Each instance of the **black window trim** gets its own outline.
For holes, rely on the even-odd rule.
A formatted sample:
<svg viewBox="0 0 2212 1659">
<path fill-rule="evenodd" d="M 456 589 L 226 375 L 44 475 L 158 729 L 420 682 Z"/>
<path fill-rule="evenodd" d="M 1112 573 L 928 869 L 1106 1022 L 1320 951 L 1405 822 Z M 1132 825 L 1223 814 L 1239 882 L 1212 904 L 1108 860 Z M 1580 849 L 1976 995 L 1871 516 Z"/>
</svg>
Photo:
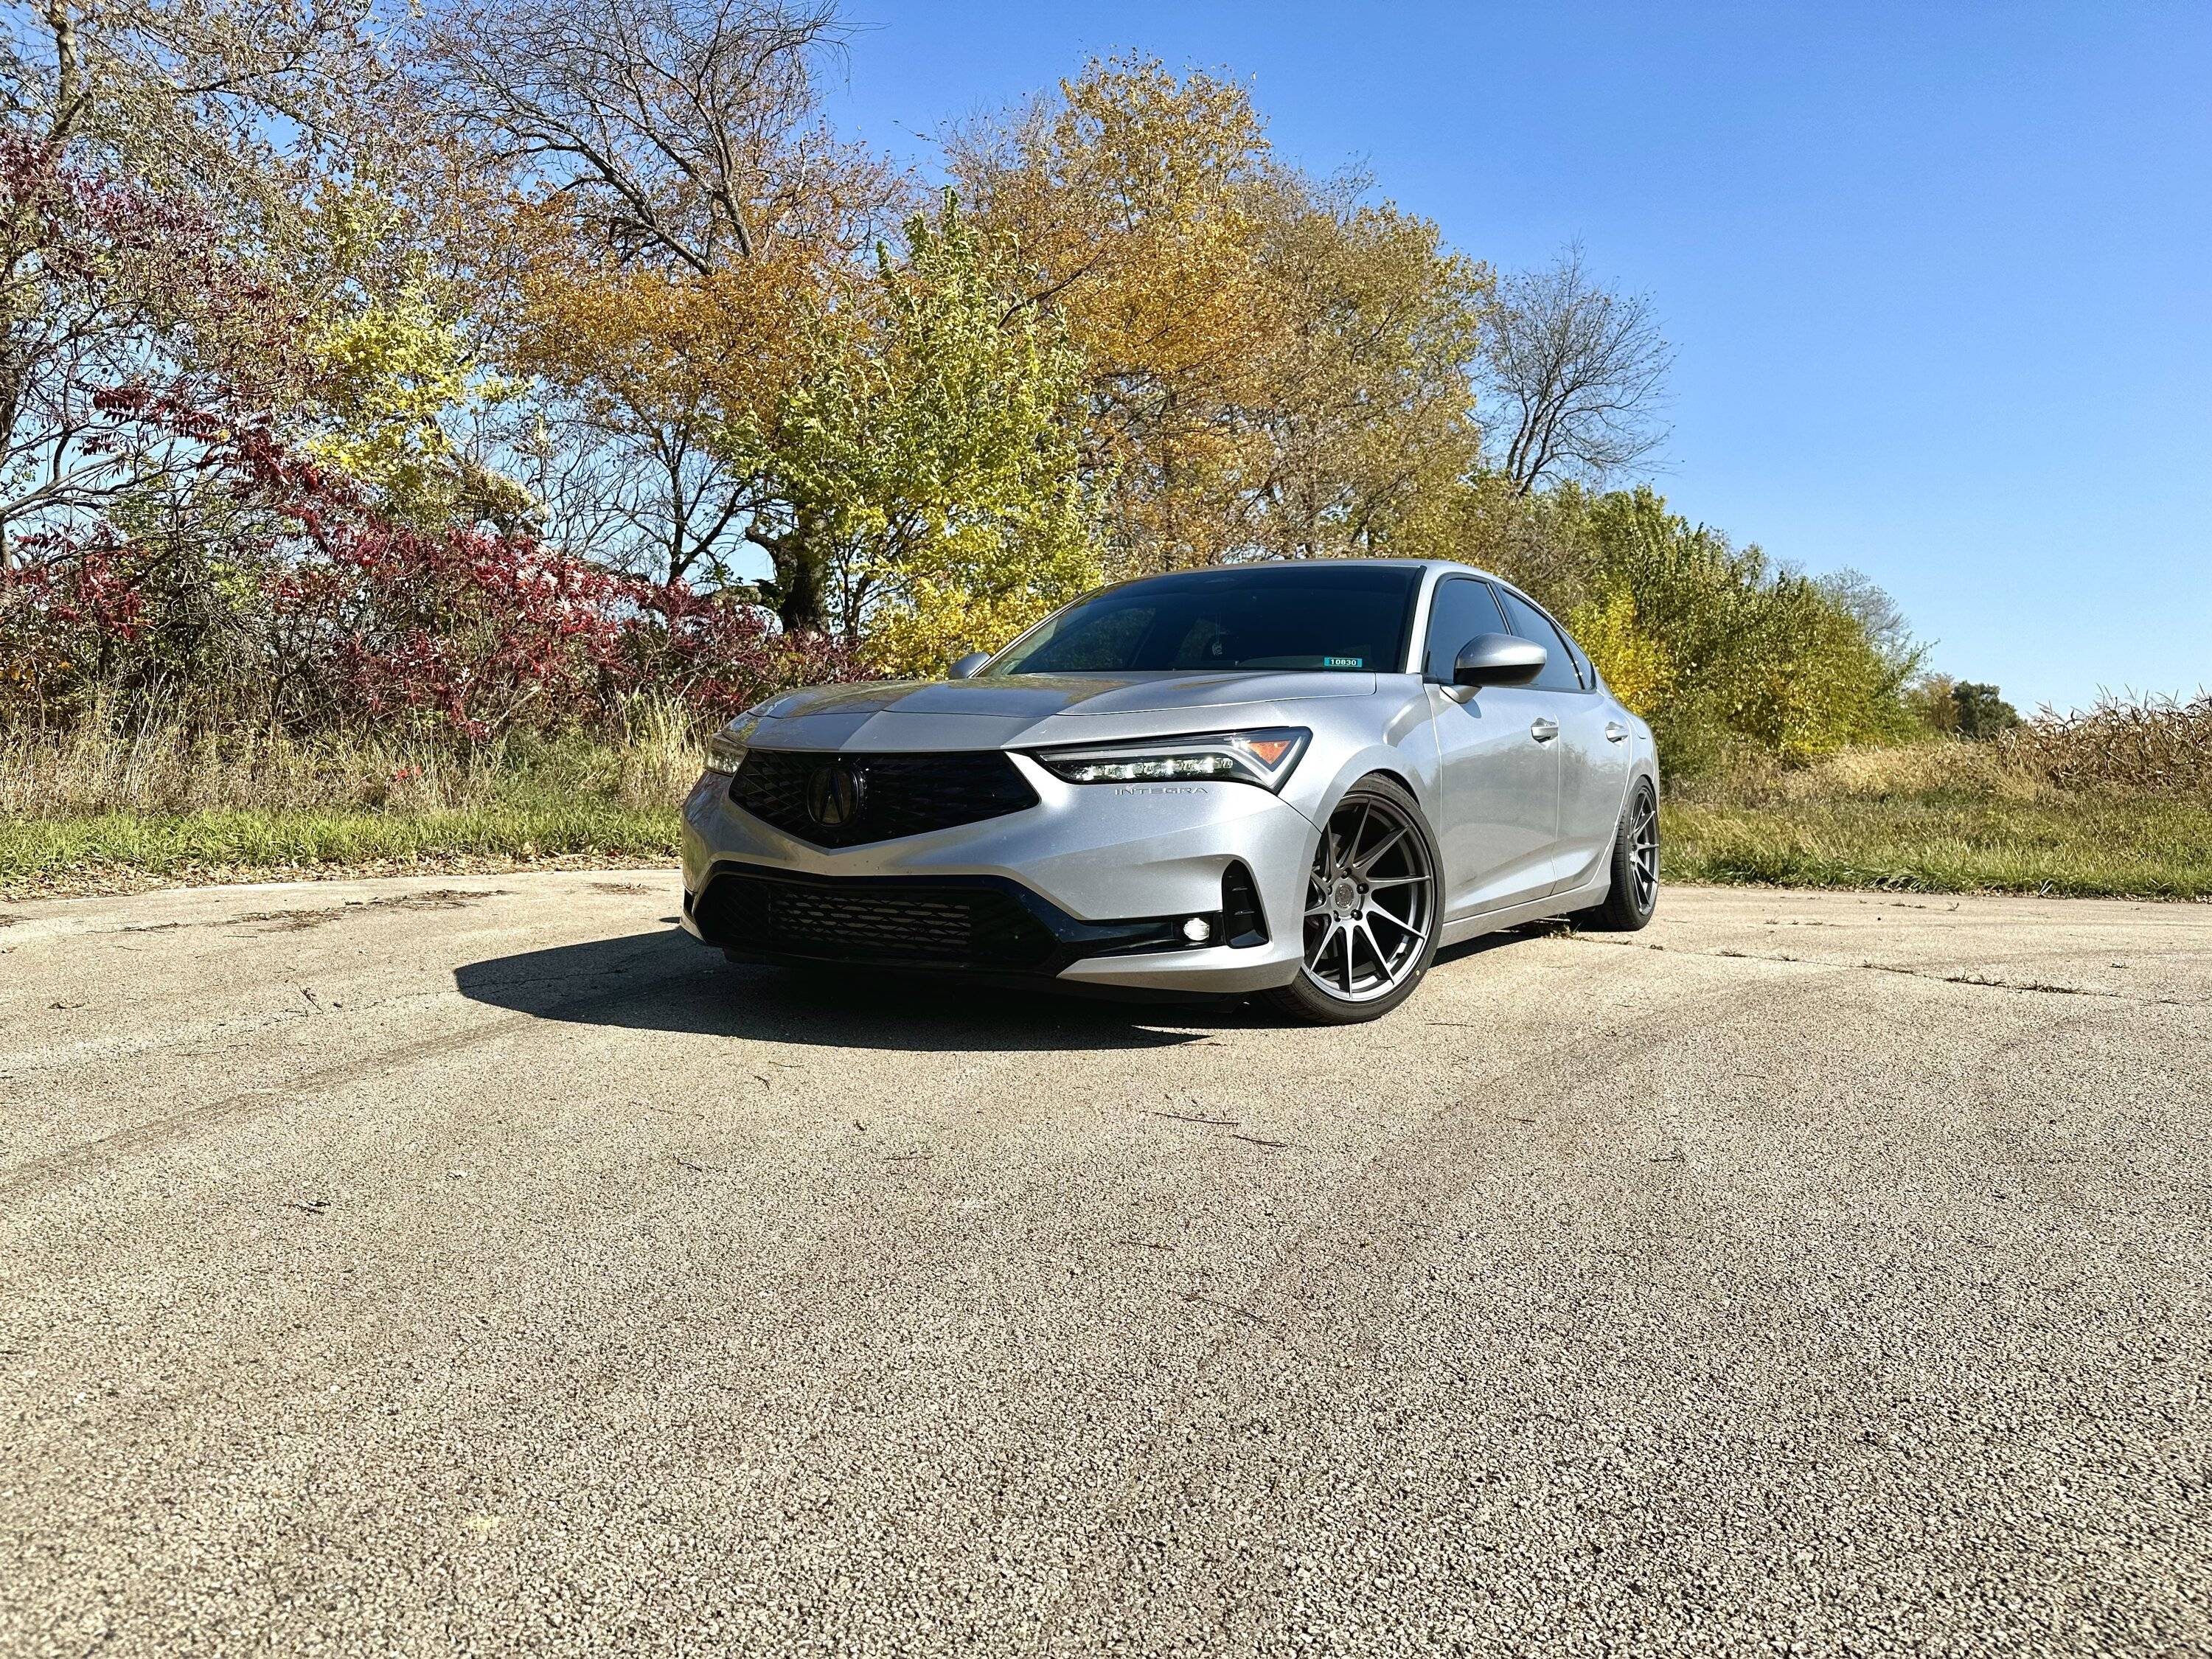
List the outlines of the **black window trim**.
<svg viewBox="0 0 2212 1659">
<path fill-rule="evenodd" d="M 1513 593 L 1550 625 L 1567 648 L 1570 664 L 1579 684 L 1573 695 L 1595 696 L 1601 688 L 1594 661 L 1590 661 L 1586 652 L 1574 643 L 1565 627 L 1542 606 L 1511 584 L 1498 582 L 1498 586 Z M 1583 684 L 1584 678 L 1582 665 L 1589 661 L 1589 684 Z M 1545 688 L 1565 694 L 1561 688 Z M 1507 620 L 1508 631 L 1511 631 L 1510 616 Z"/>
<path fill-rule="evenodd" d="M 1447 584 L 1468 581 L 1483 588 L 1491 599 L 1502 630 L 1510 632 L 1510 624 L 1498 597 L 1495 585 L 1486 577 L 1474 571 L 1448 569 L 1440 573 L 1430 591 L 1427 606 L 1415 646 L 1413 670 L 1431 684 L 1450 684 L 1449 674 L 1439 677 L 1428 673 L 1430 636 L 1435 623 L 1439 600 Z"/>
</svg>

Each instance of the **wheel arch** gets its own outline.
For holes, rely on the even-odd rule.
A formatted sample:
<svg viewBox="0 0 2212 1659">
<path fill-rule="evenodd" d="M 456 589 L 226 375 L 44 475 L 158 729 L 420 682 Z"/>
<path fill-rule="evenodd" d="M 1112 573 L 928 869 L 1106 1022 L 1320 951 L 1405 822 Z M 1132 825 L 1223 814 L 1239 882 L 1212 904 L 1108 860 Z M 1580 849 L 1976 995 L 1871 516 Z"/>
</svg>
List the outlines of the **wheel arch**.
<svg viewBox="0 0 2212 1659">
<path fill-rule="evenodd" d="M 1428 822 L 1432 836 L 1439 813 L 1440 779 L 1431 772 L 1425 775 L 1413 757 L 1390 744 L 1374 744 L 1347 757 L 1325 790 L 1313 802 L 1307 813 L 1319 830 L 1351 792 L 1372 778 L 1384 778 L 1411 795 Z"/>
</svg>

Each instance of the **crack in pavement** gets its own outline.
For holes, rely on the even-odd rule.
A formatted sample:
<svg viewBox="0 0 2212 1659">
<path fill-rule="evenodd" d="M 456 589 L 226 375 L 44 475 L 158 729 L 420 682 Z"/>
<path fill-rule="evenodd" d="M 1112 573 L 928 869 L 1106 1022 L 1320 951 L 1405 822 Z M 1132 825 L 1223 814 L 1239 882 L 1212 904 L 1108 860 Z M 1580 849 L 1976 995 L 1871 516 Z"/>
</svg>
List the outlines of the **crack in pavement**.
<svg viewBox="0 0 2212 1659">
<path fill-rule="evenodd" d="M 1887 974 L 1944 983 L 2020 993 L 2087 997 L 2123 1002 L 2142 1006 L 2212 1007 L 2212 1002 L 2167 996 L 2147 996 L 2097 988 L 1992 978 L 1972 971 L 1948 972 L 1863 959 L 1856 963 L 1829 958 L 1806 958 L 1779 953 L 1690 948 L 1644 941 L 1597 938 L 1578 933 L 1567 936 L 1574 942 L 1718 959 L 1757 961 Z"/>
<path fill-rule="evenodd" d="M 1126 1522 L 1117 1536 L 1141 1535 L 1149 1528 L 1138 1520 L 1170 1478 L 1166 1450 L 1203 1411 L 1207 1389 L 1255 1340 L 1283 1341 L 1313 1307 L 1312 1284 L 1321 1275 L 1366 1273 L 1365 1264 L 1331 1247 L 1328 1240 L 1346 1231 L 1346 1218 L 1364 1204 L 1373 1206 L 1376 1191 L 1399 1192 L 1401 1175 L 1421 1170 L 1434 1176 L 1427 1152 L 1438 1126 L 1470 1111 L 1466 1100 L 1456 1098 L 1408 1119 L 1350 1168 L 1315 1194 L 1310 1206 L 1277 1228 L 1266 1261 L 1247 1265 L 1234 1284 L 1173 1291 L 1185 1305 L 1211 1307 L 1229 1316 L 1154 1408 L 1158 1431 L 1102 1499 L 1105 1510 Z M 1127 1567 L 1110 1543 L 1101 1543 L 1076 1558 L 1036 1610 L 1027 1653 L 1041 1656 L 1066 1650 L 1068 1626 L 1079 1613 L 1109 1592 L 1099 1584 Z M 1616 1047 L 1636 1054 L 1681 1024 L 1682 1010 L 1675 1006 L 1621 1020 L 1611 1034 Z M 1563 1036 L 1552 1047 L 1532 1047 L 1487 1080 L 1493 1089 L 1510 1092 L 1519 1079 L 1553 1066 L 1568 1043 Z M 1757 994 L 1784 1000 L 1792 994 L 1778 986 Z M 1157 1280 L 1165 1291 L 1176 1274 Z"/>
</svg>

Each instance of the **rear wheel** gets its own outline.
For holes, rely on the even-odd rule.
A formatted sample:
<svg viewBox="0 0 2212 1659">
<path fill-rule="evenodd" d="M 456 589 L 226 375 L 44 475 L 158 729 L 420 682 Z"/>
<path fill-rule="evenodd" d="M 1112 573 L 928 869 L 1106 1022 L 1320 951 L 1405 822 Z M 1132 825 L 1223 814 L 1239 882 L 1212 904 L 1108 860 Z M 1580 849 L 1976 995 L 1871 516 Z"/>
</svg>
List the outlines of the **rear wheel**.
<svg viewBox="0 0 2212 1659">
<path fill-rule="evenodd" d="M 1648 924 L 1655 913 L 1659 884 L 1659 831 L 1656 794 L 1648 781 L 1638 781 L 1633 787 L 1618 829 L 1611 860 L 1611 889 L 1604 903 L 1569 918 L 1577 926 L 1591 931 L 1638 931 Z"/>
<path fill-rule="evenodd" d="M 1394 781 L 1379 776 L 1365 780 L 1346 793 L 1323 828 L 1309 873 L 1303 922 L 1303 957 L 1297 978 L 1269 995 L 1276 1008 L 1312 1024 L 1350 1024 L 1372 1019 L 1396 1006 L 1413 993 L 1435 957 L 1442 901 L 1434 838 L 1413 797 Z"/>
</svg>

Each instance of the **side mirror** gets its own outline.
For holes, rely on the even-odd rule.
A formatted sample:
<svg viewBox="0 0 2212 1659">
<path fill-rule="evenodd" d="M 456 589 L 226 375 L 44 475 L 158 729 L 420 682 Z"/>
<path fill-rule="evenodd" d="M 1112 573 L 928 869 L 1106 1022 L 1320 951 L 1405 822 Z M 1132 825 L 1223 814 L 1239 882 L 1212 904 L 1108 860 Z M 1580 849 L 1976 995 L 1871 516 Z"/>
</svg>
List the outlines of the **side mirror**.
<svg viewBox="0 0 2212 1659">
<path fill-rule="evenodd" d="M 953 681 L 972 678 L 989 659 L 990 653 L 977 651 L 964 654 L 951 664 L 947 677 Z"/>
<path fill-rule="evenodd" d="M 1453 684 L 1459 687 L 1515 686 L 1529 684 L 1541 673 L 1549 658 L 1547 647 L 1539 642 L 1502 633 L 1487 633 L 1475 636 L 1461 648 L 1454 662 Z"/>
</svg>

